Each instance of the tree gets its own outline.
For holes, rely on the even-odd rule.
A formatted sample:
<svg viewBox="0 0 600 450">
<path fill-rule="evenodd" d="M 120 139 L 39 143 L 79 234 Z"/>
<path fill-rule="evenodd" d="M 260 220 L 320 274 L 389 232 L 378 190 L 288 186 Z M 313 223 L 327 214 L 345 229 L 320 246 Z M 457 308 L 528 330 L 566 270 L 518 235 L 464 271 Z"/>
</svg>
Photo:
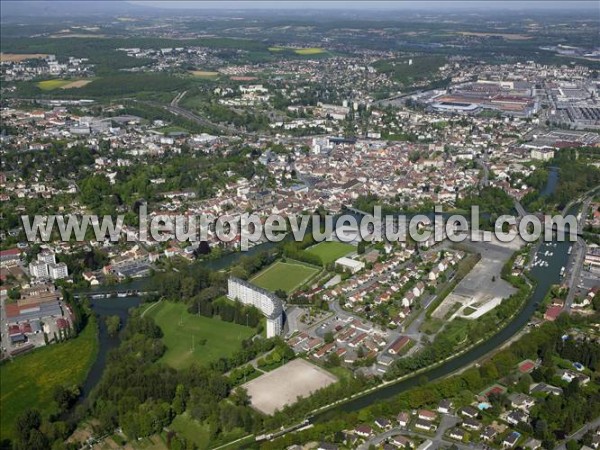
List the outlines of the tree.
<svg viewBox="0 0 600 450">
<path fill-rule="evenodd" d="M 231 399 L 233 401 L 235 405 L 242 406 L 248 406 L 250 403 L 250 397 L 246 389 L 242 387 L 239 387 L 232 392 Z"/>
<path fill-rule="evenodd" d="M 329 331 L 325 333 L 324 338 L 325 343 L 330 344 L 328 343 L 332 343 L 334 340 L 334 336 L 332 331 Z"/>
<path fill-rule="evenodd" d="M 364 254 L 366 249 L 366 245 L 364 241 L 360 240 L 357 246 L 357 254 Z"/>
<path fill-rule="evenodd" d="M 181 414 L 185 411 L 186 405 L 186 393 L 184 385 L 178 384 L 176 388 L 175 395 L 172 404 L 173 410 L 175 414 Z"/>
<path fill-rule="evenodd" d="M 18 416 L 15 425 L 15 431 L 16 437 L 20 442 L 24 444 L 28 442 L 32 430 L 36 430 L 40 427 L 41 423 L 41 417 L 39 412 L 35 409 L 27 409 Z"/>
<path fill-rule="evenodd" d="M 534 433 L 536 438 L 542 440 L 546 438 L 548 431 L 548 426 L 547 422 L 543 419 L 540 419 L 536 421 L 534 429 Z"/>
<path fill-rule="evenodd" d="M 118 333 L 121 325 L 121 321 L 119 316 L 117 315 L 106 316 L 105 321 L 108 335 L 112 337 L 115 337 Z"/>
</svg>

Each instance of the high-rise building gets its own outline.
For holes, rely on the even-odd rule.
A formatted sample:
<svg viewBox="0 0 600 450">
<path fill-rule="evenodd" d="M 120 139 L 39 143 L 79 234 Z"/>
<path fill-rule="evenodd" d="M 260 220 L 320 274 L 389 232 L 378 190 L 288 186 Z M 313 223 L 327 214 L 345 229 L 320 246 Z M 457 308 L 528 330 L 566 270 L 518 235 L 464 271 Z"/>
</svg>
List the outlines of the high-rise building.
<svg viewBox="0 0 600 450">
<path fill-rule="evenodd" d="M 61 279 L 68 277 L 68 268 L 66 264 L 61 262 L 61 263 L 52 264 L 48 264 L 48 268 L 50 277 L 54 280 Z"/>
<path fill-rule="evenodd" d="M 30 275 L 35 278 L 49 278 L 49 273 L 48 266 L 45 262 L 41 261 L 34 261 L 29 264 Z"/>
<path fill-rule="evenodd" d="M 231 276 L 228 281 L 228 298 L 232 300 L 239 301 L 244 304 L 255 306 L 263 313 L 267 320 L 266 329 L 268 338 L 281 334 L 283 322 L 283 305 L 281 299 L 272 293 L 268 291 L 243 280 Z"/>
</svg>

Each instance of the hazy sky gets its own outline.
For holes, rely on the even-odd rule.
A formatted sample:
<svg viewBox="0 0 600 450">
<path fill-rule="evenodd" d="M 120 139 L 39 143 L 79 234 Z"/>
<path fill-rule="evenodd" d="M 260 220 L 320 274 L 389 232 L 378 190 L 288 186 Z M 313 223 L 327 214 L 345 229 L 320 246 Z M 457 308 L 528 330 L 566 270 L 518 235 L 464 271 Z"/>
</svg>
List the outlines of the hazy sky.
<svg viewBox="0 0 600 450">
<path fill-rule="evenodd" d="M 164 8 L 183 9 L 310 9 L 316 7 L 320 9 L 368 9 L 372 10 L 399 9 L 429 9 L 433 10 L 448 9 L 544 9 L 589 9 L 595 6 L 600 9 L 597 1 L 521 1 L 517 0 L 499 1 L 484 0 L 480 1 L 383 1 L 376 0 L 370 1 L 348 1 L 344 0 L 334 1 L 306 0 L 302 1 L 290 0 L 279 0 L 267 1 L 263 0 L 201 1 L 161 0 L 163 1 L 130 1 L 134 4 Z"/>
</svg>

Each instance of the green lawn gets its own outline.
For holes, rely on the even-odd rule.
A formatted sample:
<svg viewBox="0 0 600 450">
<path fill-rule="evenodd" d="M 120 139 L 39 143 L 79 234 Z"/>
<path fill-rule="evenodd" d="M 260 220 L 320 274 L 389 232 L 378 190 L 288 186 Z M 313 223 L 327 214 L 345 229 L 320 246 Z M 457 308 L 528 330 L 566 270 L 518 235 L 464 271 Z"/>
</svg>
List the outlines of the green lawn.
<svg viewBox="0 0 600 450">
<path fill-rule="evenodd" d="M 314 275 L 319 272 L 319 269 L 299 263 L 278 261 L 268 267 L 250 280 L 253 284 L 273 292 L 280 289 L 289 294 L 298 288 Z"/>
<path fill-rule="evenodd" d="M 16 357 L 13 361 L 2 364 L 0 370 L 0 439 L 9 438 L 13 435 L 14 424 L 17 416 L 27 408 L 37 408 L 41 413 L 46 414 L 55 412 L 55 406 L 52 398 L 55 387 L 61 385 L 81 385 L 84 381 L 91 365 L 96 357 L 98 348 L 96 319 L 91 317 L 88 323 L 78 337 L 59 344 L 54 344 L 35 350 L 28 354 Z"/>
<path fill-rule="evenodd" d="M 67 85 L 71 83 L 72 81 L 73 80 L 55 79 L 51 79 L 53 80 L 48 80 L 37 82 L 37 86 L 42 90 L 48 91 L 57 89 Z"/>
<path fill-rule="evenodd" d="M 223 321 L 218 318 L 210 318 L 198 315 L 192 315 L 187 312 L 187 306 L 183 304 L 163 301 L 146 314 L 153 318 L 164 334 L 162 339 L 168 349 L 159 361 L 178 369 L 187 367 L 194 362 L 207 363 L 218 359 L 223 356 L 230 356 L 241 347 L 241 341 L 250 337 L 255 334 L 255 329 Z"/>
<path fill-rule="evenodd" d="M 324 265 L 328 264 L 356 250 L 356 247 L 346 243 L 338 242 L 329 242 L 325 241 L 315 245 L 306 250 L 307 252 L 320 257 Z"/>
</svg>

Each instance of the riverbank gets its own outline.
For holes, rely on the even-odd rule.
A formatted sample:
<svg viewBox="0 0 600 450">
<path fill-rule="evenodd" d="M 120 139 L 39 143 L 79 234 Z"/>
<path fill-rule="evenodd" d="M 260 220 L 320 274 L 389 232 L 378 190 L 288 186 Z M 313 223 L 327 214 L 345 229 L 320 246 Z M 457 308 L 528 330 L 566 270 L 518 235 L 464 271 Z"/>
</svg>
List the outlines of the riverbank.
<svg viewBox="0 0 600 450">
<path fill-rule="evenodd" d="M 64 386 L 68 388 L 82 385 L 88 376 L 97 357 L 99 348 L 97 319 L 91 315 L 82 331 L 75 338 L 59 343 L 40 348 L 13 360 L 7 361 L 0 366 L 0 390 L 1 394 L 0 409 L 0 439 L 11 439 L 14 435 L 14 428 L 17 417 L 28 408 L 37 408 L 44 417 L 59 412 L 53 399 L 54 391 L 58 386 Z"/>
</svg>

